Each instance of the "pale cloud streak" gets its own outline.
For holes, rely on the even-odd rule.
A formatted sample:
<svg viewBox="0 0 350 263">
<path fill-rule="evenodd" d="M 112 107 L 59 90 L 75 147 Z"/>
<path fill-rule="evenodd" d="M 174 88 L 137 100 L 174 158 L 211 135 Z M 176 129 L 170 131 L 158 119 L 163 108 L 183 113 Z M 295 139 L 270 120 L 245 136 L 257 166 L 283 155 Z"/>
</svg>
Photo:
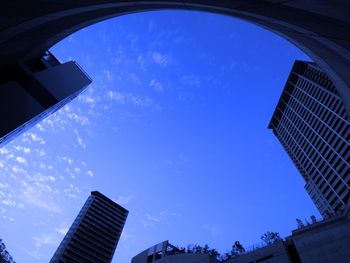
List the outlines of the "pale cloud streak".
<svg viewBox="0 0 350 263">
<path fill-rule="evenodd" d="M 169 56 L 165 54 L 160 53 L 160 52 L 155 51 L 151 53 L 151 57 L 154 63 L 162 67 L 166 67 L 169 63 Z"/>
<path fill-rule="evenodd" d="M 144 217 L 141 221 L 144 227 L 147 228 L 145 227 L 150 227 L 150 226 L 152 227 L 161 222 L 161 219 L 158 217 L 152 215 L 148 213 L 147 212 L 144 216 Z"/>
<path fill-rule="evenodd" d="M 153 78 L 150 82 L 150 84 L 149 84 L 151 88 L 153 88 L 156 92 L 160 92 L 160 93 L 164 92 L 164 89 L 162 85 L 158 80 L 154 79 Z"/>
<path fill-rule="evenodd" d="M 131 93 L 123 93 L 115 91 L 109 90 L 106 94 L 109 99 L 118 103 L 119 104 L 129 104 L 137 107 L 141 107 L 141 108 L 154 106 L 154 102 L 152 98 L 144 96 L 138 96 Z"/>
<path fill-rule="evenodd" d="M 134 198 L 130 195 L 128 196 L 118 196 L 116 200 L 114 201 L 117 203 L 121 205 L 125 205 L 129 203 L 130 203 L 130 201 Z"/>
<path fill-rule="evenodd" d="M 200 78 L 196 75 L 195 74 L 191 74 L 189 75 L 183 75 L 180 79 L 180 83 L 183 85 L 192 87 L 196 88 L 198 88 L 200 87 L 202 82 Z"/>
</svg>

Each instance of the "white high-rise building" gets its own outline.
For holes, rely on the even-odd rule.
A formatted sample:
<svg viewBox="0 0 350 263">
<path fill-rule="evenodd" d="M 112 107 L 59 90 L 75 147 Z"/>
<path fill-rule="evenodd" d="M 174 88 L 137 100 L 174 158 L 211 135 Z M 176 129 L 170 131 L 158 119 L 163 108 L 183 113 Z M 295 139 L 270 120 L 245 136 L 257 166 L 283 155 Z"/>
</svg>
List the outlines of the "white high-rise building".
<svg viewBox="0 0 350 263">
<path fill-rule="evenodd" d="M 322 215 L 326 217 L 341 213 L 349 200 L 350 192 L 350 125 L 349 120 L 341 99 L 332 81 L 315 63 L 296 61 L 293 67 L 269 125 L 291 158 L 305 180 L 305 188 Z"/>
</svg>

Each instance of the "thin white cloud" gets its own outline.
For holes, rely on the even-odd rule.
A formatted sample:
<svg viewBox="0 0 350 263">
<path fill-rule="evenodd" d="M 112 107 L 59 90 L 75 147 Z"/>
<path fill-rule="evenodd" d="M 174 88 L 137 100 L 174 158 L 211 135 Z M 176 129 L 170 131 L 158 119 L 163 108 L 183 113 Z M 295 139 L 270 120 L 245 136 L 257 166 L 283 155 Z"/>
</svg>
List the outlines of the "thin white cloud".
<svg viewBox="0 0 350 263">
<path fill-rule="evenodd" d="M 109 70 L 105 69 L 102 71 L 105 78 L 106 79 L 109 81 L 111 81 L 113 78 L 112 72 Z"/>
<path fill-rule="evenodd" d="M 148 107 L 153 105 L 153 99 L 148 97 L 142 97 L 130 95 L 129 98 L 133 105 L 140 107 Z"/>
<path fill-rule="evenodd" d="M 130 203 L 130 202 L 133 198 L 133 197 L 129 195 L 130 196 L 118 196 L 116 200 L 114 201 L 117 203 L 121 205 L 125 205 L 129 203 Z"/>
<path fill-rule="evenodd" d="M 58 239 L 57 235 L 45 233 L 38 236 L 34 236 L 33 239 L 35 243 L 35 247 L 38 249 L 42 247 L 42 246 L 51 245 L 57 244 Z"/>
<path fill-rule="evenodd" d="M 71 198 L 75 198 L 78 197 L 81 192 L 80 188 L 76 186 L 75 186 L 72 184 L 70 184 L 68 188 L 64 189 L 63 191 L 67 196 Z"/>
<path fill-rule="evenodd" d="M 69 119 L 74 121 L 82 126 L 85 126 L 90 124 L 90 121 L 88 117 L 83 115 L 80 115 L 74 112 L 71 112 L 67 115 Z"/>
<path fill-rule="evenodd" d="M 145 64 L 145 60 L 143 56 L 141 55 L 139 55 L 137 59 L 137 62 L 141 69 L 142 70 L 146 70 Z"/>
<path fill-rule="evenodd" d="M 26 204 L 38 207 L 52 213 L 59 213 L 62 211 L 62 207 L 56 202 L 51 199 L 53 199 L 51 193 L 53 191 L 51 187 L 45 184 L 39 183 L 34 184 L 36 185 L 27 185 L 26 189 L 23 192 L 20 196 L 21 201 Z"/>
<path fill-rule="evenodd" d="M 150 87 L 152 87 L 155 91 L 163 93 L 161 92 L 164 92 L 164 89 L 162 85 L 158 80 L 154 79 L 153 78 L 150 82 Z"/>
<path fill-rule="evenodd" d="M 137 74 L 133 73 L 128 73 L 127 76 L 128 79 L 132 82 L 138 85 L 141 85 L 142 83 L 140 79 Z"/>
<path fill-rule="evenodd" d="M 86 145 L 79 133 L 77 129 L 74 129 L 74 133 L 75 133 L 78 145 L 82 147 L 84 150 L 86 147 Z"/>
<path fill-rule="evenodd" d="M 12 172 L 16 174 L 26 174 L 26 170 L 19 166 L 15 165 L 14 164 L 11 168 Z"/>
<path fill-rule="evenodd" d="M 199 88 L 201 85 L 201 81 L 200 77 L 197 76 L 193 74 L 189 74 L 191 75 L 185 75 L 180 78 L 180 83 L 183 85 L 192 87 L 197 88 Z"/>
<path fill-rule="evenodd" d="M 2 147 L 1 149 L 0 147 L 0 154 L 5 155 L 6 155 L 10 152 L 9 151 L 6 147 Z"/>
<path fill-rule="evenodd" d="M 146 229 L 146 227 L 154 226 L 162 221 L 161 220 L 161 219 L 148 213 L 147 213 L 143 216 L 145 216 L 141 221 L 143 225 Z"/>
<path fill-rule="evenodd" d="M 69 227 L 64 226 L 62 227 L 55 228 L 55 231 L 60 234 L 64 236 L 68 232 L 69 228 Z"/>
<path fill-rule="evenodd" d="M 154 106 L 154 102 L 152 98 L 144 96 L 138 96 L 131 93 L 122 93 L 114 91 L 109 90 L 107 93 L 107 97 L 111 100 L 116 102 L 119 104 L 124 104 L 128 103 L 135 106 L 140 107 L 147 107 Z"/>
<path fill-rule="evenodd" d="M 27 161 L 24 157 L 18 156 L 17 155 L 16 160 L 17 162 L 21 164 L 27 164 Z"/>
<path fill-rule="evenodd" d="M 134 236 L 127 231 L 125 230 L 123 230 L 120 239 L 121 237 L 121 240 L 127 241 L 131 240 Z"/>
<path fill-rule="evenodd" d="M 81 95 L 77 98 L 81 101 L 88 104 L 94 104 L 96 103 L 96 99 L 93 97 L 89 95 Z"/>
<path fill-rule="evenodd" d="M 126 96 L 123 94 L 119 92 L 113 91 L 112 92 L 111 90 L 107 92 L 107 94 L 108 98 L 121 104 L 124 104 L 125 102 Z"/>
<path fill-rule="evenodd" d="M 94 173 L 90 170 L 89 169 L 86 173 L 88 176 L 93 177 L 94 175 Z"/>
<path fill-rule="evenodd" d="M 3 204 L 7 206 L 10 206 L 15 207 L 16 205 L 16 201 L 14 200 L 9 199 L 5 199 L 1 201 L 2 203 Z"/>
<path fill-rule="evenodd" d="M 30 132 L 29 134 L 28 132 L 29 137 L 33 140 L 31 141 L 38 142 L 40 144 L 45 144 L 46 142 L 44 139 L 35 133 L 34 132 Z"/>
<path fill-rule="evenodd" d="M 40 149 L 35 149 L 35 152 L 39 155 L 37 156 L 42 157 L 46 155 L 46 152 L 44 150 Z"/>
<path fill-rule="evenodd" d="M 155 51 L 156 52 L 152 52 L 151 55 L 153 62 L 157 64 L 162 67 L 166 67 L 168 65 L 169 61 L 169 60 L 168 56 L 159 52 Z"/>
</svg>

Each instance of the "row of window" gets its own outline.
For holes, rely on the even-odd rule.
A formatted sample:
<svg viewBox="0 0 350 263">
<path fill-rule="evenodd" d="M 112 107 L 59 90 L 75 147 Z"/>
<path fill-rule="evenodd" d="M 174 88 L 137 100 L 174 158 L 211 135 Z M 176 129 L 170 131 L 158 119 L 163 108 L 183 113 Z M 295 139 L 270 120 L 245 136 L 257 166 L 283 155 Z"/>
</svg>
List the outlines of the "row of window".
<svg viewBox="0 0 350 263">
<path fill-rule="evenodd" d="M 324 72 L 315 68 L 311 66 L 308 66 L 306 70 L 303 73 L 303 75 L 314 82 L 315 82 L 324 87 L 330 91 L 337 94 L 336 88 L 335 87 L 333 83 Z"/>
<path fill-rule="evenodd" d="M 333 140 L 329 140 L 329 143 L 322 137 L 322 133 L 316 131 L 304 120 L 303 116 L 301 116 L 291 108 L 288 108 L 285 112 L 285 117 L 287 116 L 288 120 L 288 124 L 287 126 L 292 134 L 296 136 L 296 139 L 306 153 L 309 153 L 311 149 L 315 148 L 318 152 L 313 152 L 315 158 L 321 155 L 323 159 L 330 163 L 329 160 L 333 161 L 332 167 L 336 166 L 334 162 L 338 162 L 337 157 L 347 164 L 350 160 L 350 155 L 349 151 L 350 149 L 349 144 L 339 138 L 335 140 L 335 136 L 332 136 Z M 301 141 L 300 137 L 301 138 L 307 138 Z M 305 111 L 299 114 L 305 114 Z"/>
<path fill-rule="evenodd" d="M 332 128 L 335 132 L 340 133 L 343 138 L 345 136 L 344 131 L 344 125 L 348 126 L 350 123 L 346 119 L 346 117 L 341 116 L 324 105 L 319 101 L 312 99 L 311 100 L 309 95 L 297 88 L 296 89 L 291 96 L 291 93 L 287 92 L 291 97 L 293 95 L 294 103 L 300 105 L 304 109 L 311 113 L 311 116 L 315 117 L 319 120 L 324 124 Z M 337 99 L 336 103 L 342 105 L 342 101 L 338 100 Z M 342 126 L 338 127 L 341 122 Z"/>
<path fill-rule="evenodd" d="M 323 179 L 321 183 L 321 184 L 326 186 L 326 191 L 332 191 L 336 193 L 334 189 L 331 186 L 325 179 L 318 169 L 317 168 L 314 163 L 310 158 L 303 150 L 295 139 L 293 135 L 287 130 L 283 123 L 286 119 L 287 118 L 283 118 L 280 123 L 278 129 L 282 136 L 285 140 L 287 145 L 288 145 L 291 150 L 296 156 L 299 160 L 301 158 L 301 154 L 305 156 L 307 161 L 303 164 L 304 163 L 301 164 L 303 167 L 309 174 L 310 176 L 310 170 L 309 172 L 307 168 L 306 170 L 304 165 L 309 165 L 308 168 L 311 168 L 310 164 L 314 166 L 316 169 L 318 173 Z M 286 134 L 282 135 L 284 134 L 282 133 L 288 133 Z"/>
</svg>

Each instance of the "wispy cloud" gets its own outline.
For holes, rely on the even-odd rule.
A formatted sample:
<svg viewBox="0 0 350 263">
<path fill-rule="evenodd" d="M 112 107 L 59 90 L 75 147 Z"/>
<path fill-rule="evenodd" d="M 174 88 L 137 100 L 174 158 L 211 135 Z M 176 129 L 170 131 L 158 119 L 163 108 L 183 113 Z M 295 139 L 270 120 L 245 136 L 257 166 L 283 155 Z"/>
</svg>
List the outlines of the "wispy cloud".
<svg viewBox="0 0 350 263">
<path fill-rule="evenodd" d="M 169 55 L 164 54 L 157 51 L 153 51 L 152 53 L 151 51 L 151 57 L 154 63 L 162 67 L 166 67 L 169 63 Z"/>
<path fill-rule="evenodd" d="M 114 201 L 117 203 L 121 205 L 125 205 L 129 203 L 130 203 L 130 201 L 134 198 L 130 195 L 128 196 L 118 196 L 116 200 Z"/>
<path fill-rule="evenodd" d="M 158 224 L 164 223 L 165 224 L 171 224 L 173 218 L 181 216 L 177 213 L 168 211 L 162 211 L 155 215 L 150 213 L 145 213 L 142 219 L 141 220 L 143 227 L 153 227 L 157 225 Z"/>
<path fill-rule="evenodd" d="M 61 206 L 57 201 L 53 200 L 51 193 L 52 193 L 53 189 L 47 184 L 41 183 L 37 183 L 34 185 L 26 185 L 24 191 L 20 194 L 20 198 L 23 203 L 30 205 L 32 205 L 45 210 L 52 213 L 59 213 L 63 210 Z"/>
<path fill-rule="evenodd" d="M 18 156 L 17 155 L 16 160 L 17 162 L 21 164 L 27 164 L 27 161 L 24 157 Z"/>
<path fill-rule="evenodd" d="M 108 91 L 107 92 L 107 97 L 111 100 L 118 102 L 116 103 L 124 104 L 126 99 L 126 96 L 123 94 L 122 93 L 110 90 Z"/>
<path fill-rule="evenodd" d="M 39 248 L 45 245 L 56 244 L 57 240 L 57 236 L 52 234 L 46 234 L 46 233 L 38 236 L 34 236 L 33 239 L 35 243 L 35 247 L 38 248 Z"/>
<path fill-rule="evenodd" d="M 112 81 L 113 79 L 113 75 L 111 71 L 107 69 L 105 69 L 102 71 L 105 79 L 109 81 Z"/>
<path fill-rule="evenodd" d="M 145 107 L 149 107 L 154 106 L 154 102 L 152 98 L 145 96 L 138 96 L 131 93 L 123 93 L 115 91 L 109 90 L 106 94 L 109 99 L 118 103 L 119 104 L 127 104 L 127 103 L 131 105 L 144 108 Z"/>
<path fill-rule="evenodd" d="M 198 88 L 200 87 L 202 82 L 199 76 L 198 76 L 194 74 L 189 74 L 191 75 L 185 75 L 180 78 L 180 83 L 183 85 L 192 87 L 196 88 Z"/>
<path fill-rule="evenodd" d="M 147 227 L 154 226 L 162 221 L 161 220 L 160 218 L 155 216 L 148 213 L 147 212 L 144 216 L 143 220 L 142 218 L 141 221 L 142 223 L 145 228 Z"/>
<path fill-rule="evenodd" d="M 60 226 L 53 229 L 56 231 L 56 232 L 64 236 L 68 232 L 69 228 L 68 224 L 64 223 L 62 224 L 60 224 Z"/>
<path fill-rule="evenodd" d="M 74 129 L 74 134 L 76 135 L 76 139 L 79 146 L 84 149 L 86 148 L 86 145 L 79 133 L 77 129 Z"/>
<path fill-rule="evenodd" d="M 85 173 L 90 177 L 94 177 L 94 173 L 90 170 L 89 170 Z"/>
<path fill-rule="evenodd" d="M 164 92 L 164 89 L 162 85 L 158 80 L 154 79 L 153 78 L 150 82 L 150 87 L 152 87 L 155 91 L 163 93 L 161 92 Z"/>
</svg>

